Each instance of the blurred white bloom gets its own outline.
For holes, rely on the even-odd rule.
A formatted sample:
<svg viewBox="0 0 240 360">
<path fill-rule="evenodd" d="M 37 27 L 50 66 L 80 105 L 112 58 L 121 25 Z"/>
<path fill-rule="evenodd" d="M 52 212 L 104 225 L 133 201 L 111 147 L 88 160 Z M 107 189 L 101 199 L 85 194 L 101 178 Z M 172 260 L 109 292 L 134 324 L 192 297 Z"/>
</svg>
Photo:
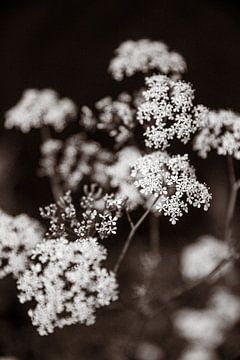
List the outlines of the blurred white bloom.
<svg viewBox="0 0 240 360">
<path fill-rule="evenodd" d="M 179 360 L 218 360 L 218 358 L 214 351 L 213 351 L 210 349 L 209 348 L 198 345 L 191 345 L 187 347 L 181 356 Z"/>
<path fill-rule="evenodd" d="M 113 101 L 111 97 L 106 97 L 98 101 L 95 105 L 98 112 L 98 116 L 97 127 L 99 130 L 103 130 L 108 133 L 109 136 L 113 137 L 118 144 L 122 144 L 126 142 L 130 138 L 133 136 L 133 133 L 136 122 L 135 117 L 135 109 L 131 108 L 130 104 L 131 100 L 131 96 L 123 93 L 124 94 L 120 94 L 117 100 Z"/>
<path fill-rule="evenodd" d="M 143 92 L 145 100 L 138 108 L 137 117 L 140 123 L 144 125 L 147 124 L 146 132 L 144 133 L 146 146 L 152 148 L 164 150 L 170 145 L 170 141 L 176 138 L 180 140 L 185 144 L 189 141 L 192 134 L 196 132 L 196 130 L 203 127 L 207 121 L 208 110 L 202 105 L 195 106 L 193 102 L 194 98 L 194 91 L 191 85 L 183 81 L 174 81 L 166 76 L 162 75 L 155 75 L 147 78 L 146 79 L 147 90 Z"/>
<path fill-rule="evenodd" d="M 40 174 L 46 176 L 51 176 L 54 174 L 58 174 L 64 188 L 65 189 L 77 190 L 79 185 L 84 178 L 85 177 L 90 177 L 91 181 L 96 182 L 104 186 L 108 180 L 108 179 L 101 167 L 105 164 L 108 164 L 112 162 L 113 156 L 110 152 L 102 148 L 100 144 L 94 141 L 88 139 L 81 133 L 69 137 L 65 142 L 51 139 L 43 143 L 41 149 L 42 157 L 40 163 Z"/>
<path fill-rule="evenodd" d="M 200 208 L 202 205 L 205 212 L 210 205 L 211 196 L 206 185 L 201 183 L 197 180 L 194 168 L 189 163 L 188 154 L 182 155 L 170 156 L 165 152 L 157 151 L 139 158 L 132 167 L 131 175 L 135 180 L 134 184 L 139 189 L 141 194 L 145 196 L 153 195 L 156 199 L 155 209 L 165 216 L 169 216 L 171 224 L 176 224 L 176 222 L 183 214 L 188 212 L 188 207 L 189 205 Z"/>
<path fill-rule="evenodd" d="M 219 111 L 210 111 L 208 125 L 202 129 L 200 131 L 195 138 L 194 148 L 202 158 L 206 158 L 208 154 L 211 150 L 216 150 L 218 155 L 229 155 L 233 156 L 237 159 L 240 159 L 240 115 L 229 110 L 221 110 Z"/>
<path fill-rule="evenodd" d="M 16 278 L 24 271 L 28 263 L 32 249 L 43 239 L 43 229 L 38 221 L 32 219 L 24 214 L 13 217 L 0 210 L 0 278 L 2 278 L 8 274 L 12 274 Z"/>
<path fill-rule="evenodd" d="M 95 312 L 97 308 L 108 305 L 118 298 L 117 291 L 117 283 L 114 273 L 108 272 L 105 268 L 101 266 L 102 261 L 106 259 L 106 249 L 98 243 L 95 238 L 88 238 L 70 242 L 63 237 L 58 239 L 49 239 L 38 245 L 33 252 L 32 259 L 29 269 L 18 279 L 19 299 L 21 303 L 33 300 L 36 302 L 36 306 L 28 311 L 31 318 L 33 325 L 37 327 L 40 335 L 46 335 L 53 332 L 56 327 L 62 328 L 63 326 L 79 323 L 90 325 L 95 322 Z"/>
<path fill-rule="evenodd" d="M 226 326 L 232 326 L 237 322 L 239 321 L 240 317 L 240 298 L 237 296 L 233 294 L 226 289 L 225 288 L 217 287 L 214 292 L 209 302 L 209 307 L 213 309 L 219 318 L 221 318 L 223 322 L 224 322 Z"/>
<path fill-rule="evenodd" d="M 205 347 L 214 348 L 218 346 L 223 342 L 224 338 L 224 333 L 225 325 L 215 312 L 211 310 L 203 310 L 183 309 L 178 311 L 174 314 L 173 323 L 176 330 L 183 337 L 194 344 L 199 345 Z"/>
<path fill-rule="evenodd" d="M 222 260 L 226 258 L 230 255 L 228 245 L 222 241 L 217 240 L 217 239 L 210 235 L 206 235 L 199 238 L 198 241 L 184 248 L 181 257 L 181 269 L 182 275 L 186 278 L 190 280 L 196 280 L 208 275 Z M 219 274 L 225 273 L 229 268 L 229 264 L 226 264 L 221 270 Z"/>
<path fill-rule="evenodd" d="M 106 174 L 110 177 L 110 185 L 114 188 L 118 189 L 117 193 L 119 196 L 129 198 L 127 203 L 130 210 L 131 210 L 144 203 L 144 199 L 134 185 L 132 179 L 130 175 L 131 171 L 131 165 L 141 156 L 140 152 L 136 147 L 132 146 L 125 147 L 117 153 L 118 157 L 117 161 L 112 165 L 106 166 L 105 170 Z"/>
<path fill-rule="evenodd" d="M 5 127 L 9 129 L 15 127 L 25 133 L 29 132 L 33 128 L 40 128 L 46 125 L 50 125 L 57 131 L 62 131 L 70 120 L 76 116 L 77 110 L 75 104 L 68 98 L 59 99 L 58 94 L 54 91 L 50 89 L 36 90 L 38 89 L 27 89 L 23 94 L 21 99 L 18 104 L 6 112 L 6 116 Z"/>
<path fill-rule="evenodd" d="M 151 41 L 147 39 L 140 39 L 142 40 L 135 41 L 129 40 L 122 43 L 115 51 L 115 57 L 111 61 L 109 67 L 109 71 L 114 79 L 120 81 L 125 77 L 129 77 L 139 72 L 143 73 L 147 73 L 155 71 L 164 74 L 176 75 L 178 76 L 186 71 L 186 64 L 182 56 L 175 52 L 170 52 L 167 45 L 159 41 Z"/>
</svg>

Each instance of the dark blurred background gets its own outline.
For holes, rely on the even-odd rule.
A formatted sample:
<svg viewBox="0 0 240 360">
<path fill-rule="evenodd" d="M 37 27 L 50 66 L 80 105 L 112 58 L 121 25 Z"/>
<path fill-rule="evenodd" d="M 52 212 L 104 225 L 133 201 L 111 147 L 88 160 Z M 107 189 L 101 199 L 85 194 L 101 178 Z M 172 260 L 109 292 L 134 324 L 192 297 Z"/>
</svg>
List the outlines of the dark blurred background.
<svg viewBox="0 0 240 360">
<path fill-rule="evenodd" d="M 53 88 L 63 96 L 71 97 L 78 106 L 89 104 L 108 94 L 116 96 L 127 84 L 114 82 L 107 73 L 108 64 L 115 48 L 124 40 L 146 38 L 164 41 L 173 50 L 180 52 L 185 57 L 189 70 L 184 78 L 195 84 L 197 101 L 211 108 L 229 108 L 240 113 L 240 2 L 236 0 L 216 1 L 204 0 L 147 0 L 132 1 L 128 0 L 90 0 L 86 1 L 72 0 L 20 1 L 2 0 L 0 6 L 0 115 L 1 121 L 0 144 L 0 206 L 11 213 L 27 212 L 34 216 L 38 216 L 38 206 L 49 202 L 50 191 L 47 179 L 39 179 L 35 176 L 40 140 L 37 130 L 25 135 L 15 131 L 7 131 L 3 129 L 4 113 L 16 103 L 26 88 Z M 110 331 L 114 331 L 114 324 L 98 325 L 92 330 L 78 330 L 74 327 L 47 339 L 40 338 L 30 326 L 25 327 L 21 325 L 25 320 L 25 311 L 19 310 L 13 285 L 6 282 L 0 291 L 1 322 L 0 327 L 0 354 L 12 353 L 22 359 L 78 360 L 85 359 L 104 359 L 103 355 L 95 355 L 100 351 L 97 344 L 101 343 Z M 211 155 L 207 162 L 194 158 L 200 175 L 210 186 L 214 184 L 213 192 L 214 198 L 208 221 L 204 220 L 205 227 L 216 235 L 220 235 L 222 230 L 222 221 L 226 203 L 227 189 L 226 169 L 224 159 Z M 189 219 L 179 226 L 186 233 L 193 231 L 193 227 L 189 229 Z M 95 343 L 88 348 L 86 343 L 90 335 L 95 338 Z M 201 226 L 201 214 L 194 218 L 200 221 L 194 230 L 198 231 Z M 87 350 L 80 349 L 80 337 Z M 174 354 L 167 358 L 176 359 Z M 12 294 L 7 296 L 7 289 Z"/>
</svg>

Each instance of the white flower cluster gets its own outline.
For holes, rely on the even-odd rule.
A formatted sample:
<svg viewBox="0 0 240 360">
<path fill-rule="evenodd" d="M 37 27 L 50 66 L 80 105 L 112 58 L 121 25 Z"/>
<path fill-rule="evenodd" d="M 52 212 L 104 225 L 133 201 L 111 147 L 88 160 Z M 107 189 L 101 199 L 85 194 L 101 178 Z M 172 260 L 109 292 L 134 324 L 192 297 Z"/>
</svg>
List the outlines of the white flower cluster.
<svg viewBox="0 0 240 360">
<path fill-rule="evenodd" d="M 182 354 L 179 360 L 219 360 L 219 359 L 213 350 L 208 348 L 203 347 L 199 345 L 191 345 L 187 347 Z"/>
<path fill-rule="evenodd" d="M 125 77 L 129 77 L 139 72 L 142 73 L 149 73 L 157 70 L 159 73 L 179 76 L 181 74 L 185 72 L 186 68 L 186 64 L 182 56 L 176 52 L 170 52 L 167 45 L 159 41 L 151 41 L 147 39 L 140 39 L 142 40 L 135 41 L 129 40 L 122 43 L 115 51 L 115 57 L 111 61 L 109 67 L 109 71 L 114 79 L 120 81 Z"/>
<path fill-rule="evenodd" d="M 0 214 L 0 279 L 9 274 L 12 274 L 16 278 L 24 271 L 27 265 L 32 249 L 42 240 L 43 236 L 43 230 L 41 226 L 37 221 L 32 219 L 24 214 L 13 217 L 5 213 L 1 209 Z"/>
<path fill-rule="evenodd" d="M 136 111 L 134 105 L 131 104 L 132 98 L 129 94 L 125 93 L 121 93 L 114 101 L 111 97 L 106 97 L 98 101 L 95 105 L 95 110 L 94 112 L 86 106 L 82 107 L 80 123 L 86 130 L 93 130 L 97 129 L 105 132 L 114 139 L 118 147 L 125 143 L 134 136 L 134 129 L 136 125 L 135 116 Z"/>
<path fill-rule="evenodd" d="M 127 146 L 120 150 L 117 154 L 117 159 L 113 165 L 107 166 L 105 167 L 105 171 L 106 175 L 110 177 L 110 184 L 112 188 L 117 188 L 117 195 L 124 198 L 127 198 L 127 205 L 130 210 L 134 209 L 140 205 L 143 205 L 144 199 L 134 185 L 130 175 L 131 171 L 131 164 L 135 163 L 136 160 L 141 156 L 140 152 L 136 147 L 132 146 Z"/>
<path fill-rule="evenodd" d="M 210 235 L 206 235 L 199 238 L 198 241 L 192 244 L 185 247 L 182 253 L 181 258 L 181 271 L 183 276 L 187 279 L 192 280 L 196 280 L 208 275 L 220 262 L 230 256 L 229 248 L 226 243 L 217 239 Z M 229 268 L 229 264 L 226 264 L 221 270 L 220 274 L 224 274 Z"/>
<path fill-rule="evenodd" d="M 171 224 L 175 224 L 182 215 L 188 212 L 188 205 L 199 208 L 202 206 L 205 211 L 209 208 L 210 204 L 211 196 L 208 189 L 205 184 L 201 183 L 197 180 L 194 168 L 190 165 L 187 153 L 184 155 L 169 156 L 166 152 L 157 151 L 138 159 L 133 166 L 131 176 L 135 179 L 134 183 L 136 187 L 140 189 L 140 193 L 145 196 L 153 195 L 156 199 L 155 209 L 165 216 L 169 216 Z"/>
<path fill-rule="evenodd" d="M 18 104 L 8 111 L 6 113 L 5 127 L 9 129 L 15 127 L 25 133 L 29 132 L 33 128 L 40 128 L 46 125 L 52 126 L 58 132 L 62 131 L 65 127 L 68 121 L 75 117 L 77 112 L 75 104 L 68 98 L 59 99 L 58 94 L 54 91 L 50 89 L 36 90 L 38 89 L 28 89 L 23 94 L 21 99 Z"/>
<path fill-rule="evenodd" d="M 69 242 L 66 238 L 63 237 L 56 240 L 50 239 L 43 242 L 36 247 L 31 258 L 31 263 L 29 268 L 18 281 L 19 297 L 21 303 L 33 300 L 37 305 L 28 312 L 34 326 L 36 326 L 40 335 L 46 335 L 53 332 L 56 327 L 62 328 L 63 326 L 79 323 L 90 325 L 95 322 L 95 312 L 97 308 L 108 305 L 118 297 L 117 290 L 117 285 L 115 274 L 106 270 L 101 264 L 106 258 L 106 249 L 98 243 L 95 238 L 79 239 L 73 242 Z"/>
<path fill-rule="evenodd" d="M 50 205 L 40 209 L 41 216 L 49 220 L 50 226 L 48 233 L 44 236 L 48 238 L 54 238 L 56 239 L 62 237 L 72 241 L 78 238 L 85 238 L 89 236 L 94 236 L 99 235 L 102 239 L 116 233 L 118 220 L 122 215 L 122 211 L 125 205 L 125 200 L 112 194 L 105 194 L 103 197 L 101 190 L 92 185 L 90 189 L 84 187 L 85 194 L 81 199 L 81 203 L 80 203 L 82 211 L 80 220 L 78 217 L 76 209 L 72 201 L 72 199 L 69 190 L 64 196 L 60 198 L 56 204 L 50 204 Z"/>
<path fill-rule="evenodd" d="M 219 111 L 210 111 L 209 116 L 209 120 L 207 126 L 200 130 L 195 139 L 194 148 L 202 158 L 206 158 L 208 154 L 211 150 L 216 150 L 218 155 L 230 155 L 234 157 L 239 160 L 240 158 L 240 114 L 235 113 L 229 110 L 221 110 Z"/>
<path fill-rule="evenodd" d="M 170 140 L 176 138 L 180 140 L 185 144 L 190 140 L 190 136 L 205 125 L 207 121 L 208 110 L 202 105 L 195 106 L 193 102 L 194 98 L 194 91 L 191 85 L 183 81 L 174 81 L 166 76 L 162 75 L 155 75 L 147 78 L 146 79 L 147 90 L 142 93 L 145 99 L 145 101 L 138 107 L 137 118 L 140 123 L 147 126 L 146 131 L 144 134 L 146 146 L 152 148 L 164 150 L 170 145 Z"/>
<path fill-rule="evenodd" d="M 82 133 L 71 136 L 63 142 L 63 141 L 51 139 L 42 144 L 41 149 L 42 157 L 40 163 L 40 174 L 46 176 L 50 177 L 55 174 L 58 174 L 64 189 L 70 189 L 74 191 L 76 190 L 83 179 L 90 176 L 92 181 L 100 184 L 105 185 L 108 179 L 106 175 L 102 169 L 103 165 L 108 164 L 112 162 L 113 156 L 109 151 L 103 149 L 99 143 L 87 139 Z"/>
<path fill-rule="evenodd" d="M 185 308 L 175 312 L 173 320 L 174 326 L 181 336 L 188 340 L 193 347 L 199 347 L 199 350 L 206 349 L 212 351 L 224 341 L 226 331 L 237 323 L 240 318 L 240 299 L 224 288 L 216 288 L 207 305 L 207 308 L 198 310 Z"/>
</svg>

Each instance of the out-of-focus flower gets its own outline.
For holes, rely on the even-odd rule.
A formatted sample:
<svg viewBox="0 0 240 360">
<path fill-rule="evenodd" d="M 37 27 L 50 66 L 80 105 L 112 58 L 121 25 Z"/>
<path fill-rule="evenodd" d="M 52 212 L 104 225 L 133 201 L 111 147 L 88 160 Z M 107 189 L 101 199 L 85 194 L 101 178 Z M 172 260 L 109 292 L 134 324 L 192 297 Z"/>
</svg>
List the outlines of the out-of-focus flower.
<svg viewBox="0 0 240 360">
<path fill-rule="evenodd" d="M 50 177 L 57 173 L 64 189 L 70 189 L 74 191 L 78 189 L 80 183 L 85 177 L 89 177 L 91 181 L 105 186 L 108 180 L 108 178 L 102 169 L 103 165 L 110 164 L 113 160 L 113 154 L 102 148 L 100 144 L 94 141 L 88 139 L 82 134 L 76 134 L 67 139 L 65 142 L 58 140 L 54 140 L 52 139 L 44 142 L 41 148 L 42 157 L 40 163 L 40 174 L 46 176 Z"/>
<path fill-rule="evenodd" d="M 218 317 L 222 319 L 226 326 L 232 326 L 237 322 L 239 321 L 240 317 L 240 298 L 237 296 L 231 293 L 228 289 L 222 287 L 217 287 L 214 291 L 214 292 L 209 301 L 209 307 L 213 309 L 218 316 Z"/>
<path fill-rule="evenodd" d="M 209 348 L 198 345 L 191 345 L 187 347 L 182 354 L 179 360 L 218 360 L 218 358 L 215 352 Z"/>
<path fill-rule="evenodd" d="M 239 160 L 240 158 L 240 115 L 229 110 L 222 110 L 218 111 L 210 111 L 209 116 L 209 120 L 207 126 L 201 129 L 195 138 L 194 148 L 202 158 L 206 158 L 208 154 L 211 150 L 216 150 L 218 155 L 230 155 L 234 157 Z"/>
<path fill-rule="evenodd" d="M 130 175 L 131 171 L 131 165 L 141 156 L 140 152 L 136 147 L 132 146 L 125 147 L 117 153 L 117 159 L 113 165 L 107 166 L 105 168 L 105 172 L 110 178 L 110 184 L 113 188 L 117 188 L 117 194 L 118 196 L 129 199 L 127 203 L 130 210 L 134 209 L 140 205 L 143 205 L 144 199 L 134 185 L 132 179 Z"/>
<path fill-rule="evenodd" d="M 91 237 L 70 242 L 66 238 L 62 237 L 57 239 L 49 239 L 36 246 L 33 253 L 29 267 L 19 279 L 17 285 L 20 292 L 19 299 L 21 303 L 34 300 L 37 305 L 28 312 L 34 326 L 36 326 L 40 335 L 46 335 L 53 332 L 56 327 L 62 328 L 63 326 L 79 323 L 90 325 L 95 322 L 95 312 L 97 308 L 108 305 L 118 297 L 117 292 L 117 283 L 114 273 L 108 272 L 105 268 L 101 266 L 102 261 L 106 259 L 106 249 L 98 243 L 96 239 Z"/>
<path fill-rule="evenodd" d="M 150 73 L 154 71 L 164 74 L 179 76 L 186 71 L 186 63 L 182 56 L 176 52 L 170 52 L 167 46 L 163 42 L 157 41 L 151 41 L 147 39 L 140 39 L 142 40 L 135 41 L 129 40 L 122 43 L 115 51 L 115 56 L 111 61 L 109 67 L 109 71 L 114 79 L 120 81 L 125 77 L 129 77 L 137 73 Z"/>
<path fill-rule="evenodd" d="M 217 239 L 210 235 L 206 235 L 199 238 L 198 241 L 184 248 L 181 257 L 181 270 L 182 274 L 186 279 L 193 280 L 199 279 L 207 275 L 214 270 L 217 265 L 224 259 L 230 256 L 228 245 L 224 242 Z M 226 264 L 217 275 L 224 274 L 229 268 L 229 264 Z"/>
<path fill-rule="evenodd" d="M 17 279 L 27 266 L 32 249 L 43 239 L 43 229 L 39 222 L 23 214 L 13 217 L 5 213 L 1 209 L 0 214 L 0 279 L 9 274 L 11 274 Z"/>
<path fill-rule="evenodd" d="M 143 125 L 147 124 L 146 132 L 144 133 L 146 146 L 152 148 L 164 150 L 170 145 L 170 141 L 176 138 L 180 140 L 185 144 L 190 140 L 191 135 L 195 133 L 198 129 L 203 127 L 207 123 L 208 111 L 203 105 L 194 106 L 194 91 L 191 85 L 183 81 L 174 81 L 166 76 L 162 75 L 155 75 L 147 78 L 146 79 L 147 90 L 143 92 L 145 100 L 138 108 L 137 117 L 138 121 Z"/>
<path fill-rule="evenodd" d="M 222 321 L 213 310 L 206 309 L 202 310 L 182 309 L 177 311 L 174 315 L 173 322 L 175 328 L 179 333 L 183 337 L 194 344 L 209 348 L 215 348 L 221 344 L 224 339 L 224 335 L 225 325 Z"/>
<path fill-rule="evenodd" d="M 211 195 L 206 185 L 201 183 L 197 180 L 194 168 L 189 163 L 188 155 L 186 154 L 182 156 L 178 155 L 170 157 L 166 152 L 157 151 L 139 158 L 132 167 L 132 177 L 135 178 L 135 185 L 143 196 L 154 196 L 156 200 L 155 208 L 165 216 L 169 216 L 171 224 L 176 224 L 177 221 L 183 214 L 188 212 L 188 207 L 189 205 L 200 208 L 202 205 L 205 212 L 210 205 Z"/>
<path fill-rule="evenodd" d="M 128 141 L 134 136 L 134 130 L 138 122 L 137 122 L 135 117 L 136 111 L 134 104 L 132 104 L 132 98 L 129 94 L 125 93 L 121 93 L 115 101 L 110 97 L 106 97 L 98 101 L 95 105 L 95 110 L 93 111 L 86 106 L 83 107 L 81 113 L 80 124 L 87 130 L 101 130 L 108 134 L 112 138 L 113 138 L 118 148 L 120 147 Z"/>
<path fill-rule="evenodd" d="M 40 128 L 46 125 L 52 126 L 58 132 L 62 131 L 66 126 L 69 120 L 71 120 L 77 115 L 77 109 L 74 103 L 70 99 L 66 98 L 59 99 L 58 94 L 54 91 L 50 89 L 36 90 L 38 89 L 27 89 L 23 94 L 21 99 L 18 104 L 6 112 L 6 116 L 5 127 L 9 129 L 15 127 L 25 133 L 29 132 L 33 128 Z"/>
</svg>

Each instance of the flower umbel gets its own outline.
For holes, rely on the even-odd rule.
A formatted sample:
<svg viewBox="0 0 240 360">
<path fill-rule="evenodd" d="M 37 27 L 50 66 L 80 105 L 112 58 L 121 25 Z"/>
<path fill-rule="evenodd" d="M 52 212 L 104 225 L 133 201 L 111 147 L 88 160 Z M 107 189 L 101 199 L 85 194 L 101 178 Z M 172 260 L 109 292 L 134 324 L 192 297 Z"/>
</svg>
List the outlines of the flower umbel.
<svg viewBox="0 0 240 360">
<path fill-rule="evenodd" d="M 38 89 L 28 89 L 23 94 L 21 99 L 18 104 L 11 109 L 7 111 L 6 116 L 5 127 L 9 129 L 15 127 L 25 133 L 29 132 L 33 128 L 40 128 L 46 125 L 52 126 L 55 130 L 59 132 L 63 130 L 70 119 L 71 120 L 76 116 L 77 110 L 75 104 L 68 98 L 59 99 L 58 94 L 54 91 L 50 89 L 36 90 Z"/>
<path fill-rule="evenodd" d="M 179 76 L 186 71 L 186 63 L 182 56 L 176 52 L 170 52 L 167 46 L 163 42 L 157 41 L 151 41 L 147 39 L 142 39 L 137 41 L 129 40 L 122 43 L 115 51 L 116 56 L 111 61 L 109 67 L 109 71 L 114 79 L 120 81 L 125 77 L 129 77 L 137 73 L 147 73 L 155 71 L 164 74 L 175 75 Z"/>
<path fill-rule="evenodd" d="M 211 195 L 205 184 L 200 183 L 197 179 L 194 168 L 190 165 L 187 154 L 183 155 L 170 156 L 165 152 L 156 151 L 149 155 L 146 155 L 138 159 L 133 166 L 131 175 L 135 180 L 134 184 L 144 196 L 154 196 L 157 200 L 154 208 L 165 216 L 169 216 L 171 224 L 176 224 L 177 221 L 183 214 L 188 212 L 188 205 L 199 208 L 202 206 L 205 211 L 207 210 L 210 205 Z"/>
<path fill-rule="evenodd" d="M 145 99 L 145 101 L 138 107 L 137 118 L 142 125 L 146 125 L 146 132 L 144 133 L 146 146 L 152 148 L 164 150 L 169 146 L 171 141 L 176 138 L 185 144 L 190 140 L 191 135 L 195 133 L 198 129 L 203 127 L 207 121 L 208 110 L 202 105 L 194 106 L 194 91 L 191 85 L 183 81 L 174 81 L 166 76 L 160 75 L 155 75 L 147 78 L 146 79 L 147 90 L 142 93 Z"/>
<path fill-rule="evenodd" d="M 49 239 L 38 245 L 32 254 L 30 266 L 18 280 L 19 299 L 21 303 L 34 300 L 37 305 L 28 312 L 34 326 L 36 326 L 40 335 L 46 335 L 53 332 L 56 327 L 62 328 L 63 326 L 79 323 L 90 325 L 95 322 L 95 312 L 97 308 L 108 305 L 118 297 L 117 292 L 117 283 L 114 273 L 106 271 L 108 270 L 101 266 L 102 261 L 106 259 L 106 249 L 97 242 L 96 238 L 91 237 L 70 242 L 64 237 L 56 239 Z"/>
</svg>

